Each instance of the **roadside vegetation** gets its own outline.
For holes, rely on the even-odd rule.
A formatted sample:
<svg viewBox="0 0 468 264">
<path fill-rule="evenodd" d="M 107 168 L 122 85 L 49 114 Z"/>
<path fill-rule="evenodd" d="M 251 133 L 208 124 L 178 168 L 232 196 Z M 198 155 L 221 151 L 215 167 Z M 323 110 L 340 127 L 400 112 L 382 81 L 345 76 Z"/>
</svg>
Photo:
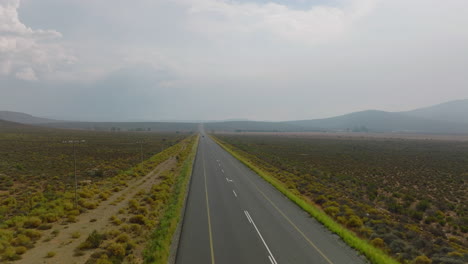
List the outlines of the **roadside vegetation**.
<svg viewBox="0 0 468 264">
<path fill-rule="evenodd" d="M 166 264 L 170 253 L 170 248 L 174 232 L 180 220 L 180 216 L 187 188 L 187 184 L 190 177 L 198 142 L 198 136 L 193 136 L 166 151 L 166 158 L 173 156 L 176 160 L 175 165 L 169 169 L 162 172 L 158 178 L 158 182 L 150 186 L 149 191 L 140 191 L 128 201 L 128 205 L 117 214 L 110 217 L 109 221 L 113 224 L 113 228 L 101 232 L 93 231 L 76 249 L 76 254 L 80 255 L 87 251 L 92 250 L 91 257 L 85 262 L 89 264 L 100 263 L 162 263 Z"/>
<path fill-rule="evenodd" d="M 216 135 L 224 147 L 334 232 L 341 236 L 343 240 L 364 254 L 374 263 L 393 263 L 389 256 L 401 263 L 434 263 L 460 264 L 468 262 L 468 246 L 467 242 L 468 222 L 467 208 L 468 202 L 468 142 L 410 140 L 358 139 L 323 138 L 253 135 Z"/>
<path fill-rule="evenodd" d="M 188 137 L 188 134 L 176 133 L 161 133 L 97 132 L 51 129 L 22 125 L 2 124 L 0 126 L 0 258 L 3 262 L 16 260 L 42 238 L 42 233 L 57 224 L 65 225 L 73 224 L 81 213 L 97 208 L 102 201 L 106 201 L 112 194 L 127 187 L 127 182 L 147 174 L 162 162 L 169 158 L 177 148 L 171 147 Z M 75 206 L 73 147 L 69 140 L 80 140 L 76 145 L 76 157 L 78 188 L 77 204 Z M 134 224 L 144 223 L 143 213 L 135 215 Z M 57 254 L 54 252 L 43 252 L 45 257 L 52 258 Z M 77 239 L 83 235 L 75 232 L 69 239 Z M 170 149 L 158 155 L 154 155 L 168 148 Z M 115 248 L 116 252 L 121 248 Z"/>
</svg>

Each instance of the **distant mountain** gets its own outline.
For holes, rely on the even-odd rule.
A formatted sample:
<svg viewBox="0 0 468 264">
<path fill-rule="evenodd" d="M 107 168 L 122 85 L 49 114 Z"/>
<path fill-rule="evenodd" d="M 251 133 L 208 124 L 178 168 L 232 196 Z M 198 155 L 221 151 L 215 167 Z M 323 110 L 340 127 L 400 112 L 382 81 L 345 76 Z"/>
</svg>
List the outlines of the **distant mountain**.
<svg viewBox="0 0 468 264">
<path fill-rule="evenodd" d="M 357 112 L 336 117 L 323 119 L 296 121 L 282 122 L 301 127 L 305 130 L 345 131 L 366 132 L 400 132 L 423 133 L 468 133 L 468 124 L 426 119 L 412 116 L 401 113 L 397 113 L 373 110 Z"/>
<path fill-rule="evenodd" d="M 34 124 L 51 123 L 60 122 L 60 121 L 52 119 L 37 117 L 27 114 L 19 112 L 5 111 L 0 111 L 0 120 L 10 121 L 13 122 L 25 124 Z"/>
<path fill-rule="evenodd" d="M 98 131 L 135 131 L 158 132 L 172 132 L 176 131 L 183 132 L 196 132 L 198 129 L 198 123 L 165 122 L 57 122 L 55 123 L 40 124 L 40 125 L 54 128 L 71 129 L 93 130 Z"/>
<path fill-rule="evenodd" d="M 338 131 L 361 132 L 397 132 L 420 133 L 449 134 L 468 134 L 468 100 L 459 100 L 438 105 L 405 112 L 389 112 L 374 110 L 361 111 L 331 118 L 307 120 L 276 122 L 257 122 L 253 121 L 243 122 L 224 122 L 205 124 L 206 129 L 224 131 L 292 132 L 319 131 Z"/>
<path fill-rule="evenodd" d="M 468 123 L 468 99 L 462 100 L 452 101 L 440 104 L 433 106 L 421 108 L 410 111 L 400 113 L 410 116 L 416 117 L 433 120 L 454 122 L 459 123 Z"/>
<path fill-rule="evenodd" d="M 268 122 L 237 120 L 214 122 L 203 122 L 206 131 L 263 132 L 295 132 L 318 131 L 381 132 L 431 133 L 438 134 L 468 134 L 468 100 L 460 100 L 404 112 L 389 112 L 374 110 L 361 111 L 331 118 L 307 120 L 276 122 Z M 57 128 L 114 131 L 197 131 L 199 122 L 67 122 L 50 119 L 35 117 L 27 114 L 7 111 L 0 111 L 0 119 L 26 124 L 32 124 Z"/>
<path fill-rule="evenodd" d="M 225 121 L 223 122 L 219 122 L 205 123 L 204 125 L 206 132 L 217 131 L 224 131 L 247 132 L 276 132 L 299 131 L 304 131 L 303 127 L 292 124 L 288 124 L 287 122 L 271 122 L 249 121 Z"/>
</svg>

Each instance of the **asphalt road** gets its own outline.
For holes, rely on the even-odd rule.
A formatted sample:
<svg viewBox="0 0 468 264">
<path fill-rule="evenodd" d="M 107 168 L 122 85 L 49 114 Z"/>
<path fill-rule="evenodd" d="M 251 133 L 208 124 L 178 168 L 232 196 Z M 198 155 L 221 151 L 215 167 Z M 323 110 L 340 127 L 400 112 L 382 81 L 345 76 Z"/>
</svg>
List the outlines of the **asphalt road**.
<svg viewBox="0 0 468 264">
<path fill-rule="evenodd" d="M 367 263 L 363 258 L 358 256 L 356 252 L 343 243 L 337 236 L 331 233 L 259 176 L 242 164 L 205 135 L 201 137 L 193 173 L 176 261 L 179 264 L 228 264 L 232 263 L 241 264 L 247 263 L 260 264 L 290 264 L 312 263 L 316 264 Z"/>
</svg>

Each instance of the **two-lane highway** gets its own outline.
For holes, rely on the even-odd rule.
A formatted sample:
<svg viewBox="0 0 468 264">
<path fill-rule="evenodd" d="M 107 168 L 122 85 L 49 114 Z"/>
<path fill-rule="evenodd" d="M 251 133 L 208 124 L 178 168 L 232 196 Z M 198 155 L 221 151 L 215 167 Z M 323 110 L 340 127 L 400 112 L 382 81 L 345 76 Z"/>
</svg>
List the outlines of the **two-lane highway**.
<svg viewBox="0 0 468 264">
<path fill-rule="evenodd" d="M 208 136 L 200 137 L 200 143 L 195 163 L 176 262 L 180 264 L 208 264 L 251 263 L 282 264 L 289 263 L 293 264 L 310 263 L 338 264 L 343 263 L 367 263 L 356 252 L 344 244 L 337 236 L 332 234 L 274 188 L 216 144 Z"/>
</svg>

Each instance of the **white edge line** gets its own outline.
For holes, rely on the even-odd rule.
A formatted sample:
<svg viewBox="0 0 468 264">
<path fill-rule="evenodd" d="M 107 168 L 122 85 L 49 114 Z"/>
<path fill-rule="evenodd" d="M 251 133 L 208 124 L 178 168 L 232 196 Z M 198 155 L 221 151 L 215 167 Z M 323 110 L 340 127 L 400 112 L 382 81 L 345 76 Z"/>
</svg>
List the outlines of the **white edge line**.
<svg viewBox="0 0 468 264">
<path fill-rule="evenodd" d="M 244 211 L 244 213 L 246 216 L 246 217 L 250 223 L 252 223 L 247 213 L 247 211 Z"/>
<path fill-rule="evenodd" d="M 263 243 L 271 257 L 274 263 L 274 264 L 278 264 L 277 263 L 275 259 L 268 246 L 263 238 L 263 237 L 257 227 L 252 218 L 251 218 L 249 213 L 247 212 L 249 211 L 245 211 L 246 215 L 249 217 L 252 224 L 256 230 Z"/>
<path fill-rule="evenodd" d="M 235 196 L 236 198 L 237 196 L 237 195 L 235 191 L 233 189 L 233 192 Z"/>
<path fill-rule="evenodd" d="M 272 259 L 271 256 L 268 256 L 269 259 L 272 264 L 275 264 Z"/>
</svg>

